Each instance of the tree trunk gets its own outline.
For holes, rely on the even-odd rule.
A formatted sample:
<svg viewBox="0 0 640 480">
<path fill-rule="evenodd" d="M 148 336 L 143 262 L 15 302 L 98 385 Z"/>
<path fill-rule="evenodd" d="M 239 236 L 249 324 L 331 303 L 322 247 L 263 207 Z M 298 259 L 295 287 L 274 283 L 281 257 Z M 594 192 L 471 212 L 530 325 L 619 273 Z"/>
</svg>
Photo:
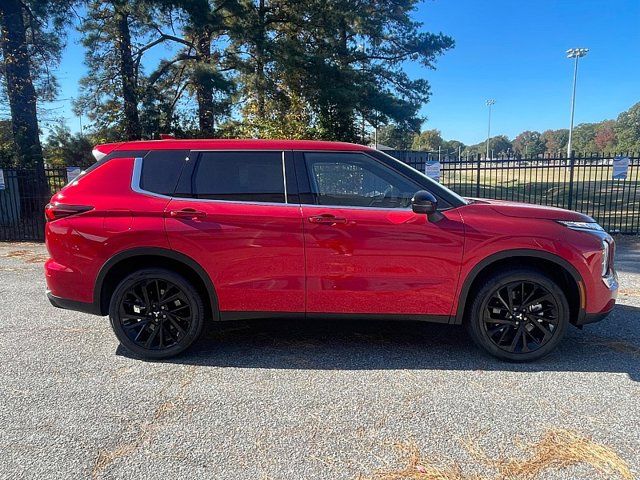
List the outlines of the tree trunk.
<svg viewBox="0 0 640 480">
<path fill-rule="evenodd" d="M 33 168 L 43 173 L 43 156 L 39 136 L 36 102 L 36 95 L 31 76 L 22 7 L 20 0 L 1 0 L 0 5 L 0 23 L 1 29 L 0 42 L 2 46 L 5 68 L 5 74 L 10 107 L 12 130 L 16 147 L 16 154 L 19 167 Z"/>
<path fill-rule="evenodd" d="M 196 87 L 196 95 L 198 106 L 198 115 L 200 132 L 205 136 L 213 133 L 214 127 L 214 116 L 213 83 L 207 70 L 211 67 L 211 43 L 212 35 L 206 27 L 196 34 L 195 43 L 197 53 L 198 61 L 203 68 L 197 73 L 195 81 Z"/>
<path fill-rule="evenodd" d="M 119 59 L 120 75 L 122 82 L 122 92 L 124 107 L 124 112 L 125 120 L 124 125 L 125 135 L 127 140 L 137 140 L 141 138 L 141 126 L 139 121 L 138 104 L 138 99 L 135 70 L 132 55 L 131 39 L 127 13 L 116 7 L 115 10 L 118 37 L 116 42 L 119 54 Z"/>
<path fill-rule="evenodd" d="M 265 90 L 266 86 L 265 75 L 265 48 L 266 16 L 265 1 L 263 0 L 259 0 L 258 15 L 259 22 L 255 56 L 256 60 L 255 92 L 257 100 L 257 115 L 260 120 L 264 119 L 265 113 Z"/>
</svg>

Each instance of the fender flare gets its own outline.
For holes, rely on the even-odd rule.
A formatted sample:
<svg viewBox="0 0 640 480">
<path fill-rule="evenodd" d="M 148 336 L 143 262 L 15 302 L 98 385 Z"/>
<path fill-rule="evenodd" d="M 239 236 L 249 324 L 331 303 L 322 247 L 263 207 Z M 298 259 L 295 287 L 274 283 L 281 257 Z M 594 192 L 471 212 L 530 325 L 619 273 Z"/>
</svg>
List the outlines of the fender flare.
<svg viewBox="0 0 640 480">
<path fill-rule="evenodd" d="M 543 259 L 554 263 L 568 272 L 577 284 L 580 297 L 580 304 L 579 308 L 578 319 L 582 318 L 585 313 L 583 306 L 584 304 L 584 283 L 582 277 L 575 267 L 566 260 L 559 256 L 545 251 L 532 249 L 512 249 L 498 252 L 487 257 L 478 262 L 471 270 L 464 280 L 458 299 L 457 310 L 453 318 L 453 324 L 462 324 L 465 310 L 471 286 L 481 271 L 493 263 L 507 258 L 518 257 L 526 257 Z"/>
<path fill-rule="evenodd" d="M 219 319 L 218 298 L 212 281 L 207 272 L 192 258 L 184 254 L 168 249 L 160 247 L 140 247 L 122 251 L 112 257 L 102 265 L 96 278 L 94 289 L 94 305 L 102 312 L 102 292 L 105 278 L 114 266 L 124 260 L 135 257 L 154 256 L 159 256 L 168 258 L 183 264 L 195 271 L 207 290 L 211 310 L 215 321 Z M 103 316 L 107 313 L 101 313 Z"/>
</svg>

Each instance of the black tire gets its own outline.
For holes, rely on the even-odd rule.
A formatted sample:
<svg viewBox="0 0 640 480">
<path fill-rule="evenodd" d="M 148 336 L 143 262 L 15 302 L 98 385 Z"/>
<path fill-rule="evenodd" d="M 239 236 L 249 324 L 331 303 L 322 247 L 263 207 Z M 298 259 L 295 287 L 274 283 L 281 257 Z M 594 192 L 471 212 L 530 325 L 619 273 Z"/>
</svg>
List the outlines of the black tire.
<svg viewBox="0 0 640 480">
<path fill-rule="evenodd" d="M 467 330 L 475 343 L 490 354 L 501 359 L 516 362 L 525 362 L 541 358 L 551 352 L 563 338 L 569 322 L 570 312 L 565 294 L 555 281 L 541 271 L 531 268 L 520 268 L 516 269 L 500 271 L 485 280 L 473 298 L 465 323 Z"/>
<path fill-rule="evenodd" d="M 131 273 L 118 284 L 110 300 L 109 315 L 113 331 L 122 345 L 136 356 L 151 359 L 162 359 L 177 355 L 187 349 L 201 334 L 204 321 L 204 310 L 202 298 L 192 284 L 179 274 L 166 269 L 148 268 Z"/>
</svg>

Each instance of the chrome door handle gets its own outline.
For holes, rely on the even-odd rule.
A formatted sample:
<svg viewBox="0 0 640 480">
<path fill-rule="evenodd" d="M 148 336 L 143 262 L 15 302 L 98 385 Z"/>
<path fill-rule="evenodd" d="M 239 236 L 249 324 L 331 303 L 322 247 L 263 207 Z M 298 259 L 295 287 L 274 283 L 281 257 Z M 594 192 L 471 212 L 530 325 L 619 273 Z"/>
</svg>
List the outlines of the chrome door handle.
<svg viewBox="0 0 640 480">
<path fill-rule="evenodd" d="M 337 217 L 331 214 L 322 214 L 320 215 L 308 217 L 309 223 L 324 224 L 346 224 L 348 219 L 341 217 Z"/>
</svg>

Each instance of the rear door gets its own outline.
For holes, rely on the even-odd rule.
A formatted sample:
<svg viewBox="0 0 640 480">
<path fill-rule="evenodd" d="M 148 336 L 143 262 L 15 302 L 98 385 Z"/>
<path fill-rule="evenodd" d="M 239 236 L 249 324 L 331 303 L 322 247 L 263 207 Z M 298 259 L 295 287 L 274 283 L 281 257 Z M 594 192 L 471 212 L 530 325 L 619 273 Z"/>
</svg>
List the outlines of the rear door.
<svg viewBox="0 0 640 480">
<path fill-rule="evenodd" d="M 223 318 L 241 318 L 245 316 L 268 316 L 272 313 L 293 312 L 304 313 L 304 262 L 302 220 L 294 179 L 287 183 L 287 169 L 293 170 L 292 159 L 282 151 L 194 151 L 181 177 L 176 191 L 165 212 L 166 230 L 171 247 L 192 257 L 208 272 L 214 285 Z"/>
<path fill-rule="evenodd" d="M 307 313 L 428 316 L 435 321 L 448 321 L 458 279 L 463 246 L 463 227 L 459 213 L 454 209 L 444 211 L 439 222 L 429 222 L 424 215 L 414 214 L 410 207 L 410 200 L 415 192 L 426 187 L 363 152 L 307 152 L 295 154 L 304 221 L 307 277 Z"/>
</svg>

